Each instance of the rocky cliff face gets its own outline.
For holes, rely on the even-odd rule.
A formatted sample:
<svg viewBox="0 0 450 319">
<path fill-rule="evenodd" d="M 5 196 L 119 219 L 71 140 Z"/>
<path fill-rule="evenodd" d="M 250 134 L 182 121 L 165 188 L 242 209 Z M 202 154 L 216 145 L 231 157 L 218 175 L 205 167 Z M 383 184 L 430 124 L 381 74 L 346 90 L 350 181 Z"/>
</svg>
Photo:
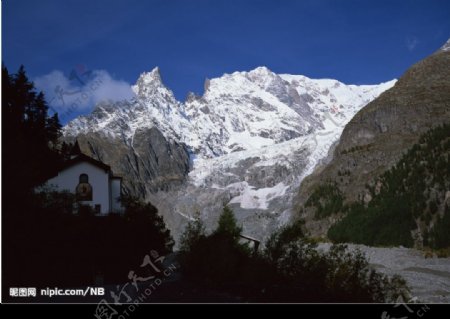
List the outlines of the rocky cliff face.
<svg viewBox="0 0 450 319">
<path fill-rule="evenodd" d="M 394 80 L 380 85 L 347 85 L 335 80 L 315 80 L 299 75 L 276 74 L 264 67 L 247 72 L 237 72 L 206 81 L 204 94 L 200 97 L 190 93 L 185 103 L 178 102 L 171 91 L 164 85 L 158 68 L 142 74 L 133 89 L 137 96 L 130 101 L 98 104 L 92 114 L 72 120 L 64 129 L 65 138 L 72 141 L 77 138 L 82 151 L 111 165 L 116 174 L 123 175 L 126 192 L 142 197 L 156 205 L 176 239 L 193 213 L 199 211 L 209 230 L 214 229 L 223 204 L 229 204 L 233 209 L 246 234 L 262 239 L 290 218 L 291 199 L 301 180 L 310 173 L 317 164 L 324 160 L 330 148 L 337 141 L 344 126 L 358 110 L 394 84 Z"/>
<path fill-rule="evenodd" d="M 163 134 L 155 127 L 136 130 L 132 145 L 128 145 L 118 138 L 105 135 L 101 132 L 92 132 L 82 133 L 76 136 L 78 142 L 83 153 L 110 165 L 116 175 L 124 177 L 123 182 L 123 190 L 125 194 L 129 194 L 143 198 L 149 193 L 164 191 L 179 187 L 186 179 L 189 169 L 189 155 L 185 146 L 181 144 L 166 139 Z M 74 137 L 68 137 L 67 140 L 73 143 Z"/>
<path fill-rule="evenodd" d="M 86 154 L 109 164 L 115 173 L 123 177 L 124 192 L 130 194 L 144 198 L 150 193 L 165 191 L 180 186 L 186 179 L 190 165 L 190 158 L 189 151 L 184 143 L 180 141 L 180 133 L 185 133 L 188 122 L 185 117 L 182 106 L 175 98 L 172 92 L 163 85 L 158 68 L 141 76 L 133 87 L 136 97 L 130 101 L 124 101 L 115 103 L 105 102 L 98 104 L 92 113 L 87 116 L 82 116 L 68 123 L 64 128 L 64 138 L 70 142 L 78 139 L 81 150 Z"/>
<path fill-rule="evenodd" d="M 448 42 L 443 48 L 429 57 L 419 62 L 409 69 L 390 90 L 385 92 L 358 112 L 345 128 L 328 164 L 316 168 L 313 174 L 303 181 L 295 201 L 298 211 L 303 211 L 300 217 L 307 220 L 306 226 L 313 236 L 323 236 L 331 224 L 335 222 L 339 215 L 320 220 L 314 220 L 315 209 L 304 207 L 306 202 L 314 190 L 320 185 L 331 182 L 335 183 L 347 201 L 355 201 L 361 199 L 367 202 L 371 199 L 366 185 L 375 185 L 377 177 L 397 162 L 400 158 L 412 145 L 418 141 L 420 135 L 432 128 L 441 124 L 450 122 L 450 54 Z"/>
</svg>

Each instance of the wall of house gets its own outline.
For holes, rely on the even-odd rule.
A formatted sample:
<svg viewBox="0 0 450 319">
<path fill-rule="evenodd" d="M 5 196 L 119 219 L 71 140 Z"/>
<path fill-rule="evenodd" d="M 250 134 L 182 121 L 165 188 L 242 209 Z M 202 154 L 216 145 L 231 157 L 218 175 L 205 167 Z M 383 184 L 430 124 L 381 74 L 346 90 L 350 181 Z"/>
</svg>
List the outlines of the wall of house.
<svg viewBox="0 0 450 319">
<path fill-rule="evenodd" d="M 119 197 L 120 199 L 121 194 L 121 179 L 117 178 L 113 178 L 109 181 L 111 181 L 111 198 L 112 204 L 111 202 L 112 212 L 119 213 L 120 213 L 124 210 L 121 204 L 118 200 Z"/>
<path fill-rule="evenodd" d="M 87 174 L 89 178 L 89 183 L 92 187 L 92 201 L 84 201 L 81 203 L 90 205 L 94 208 L 96 204 L 101 204 L 101 214 L 108 214 L 110 211 L 110 206 L 109 195 L 110 191 L 109 178 L 109 174 L 100 168 L 87 162 L 80 162 L 62 171 L 55 177 L 51 179 L 46 184 L 50 186 L 53 185 L 60 191 L 65 190 L 75 193 L 75 190 L 79 182 L 79 176 L 82 174 Z"/>
</svg>

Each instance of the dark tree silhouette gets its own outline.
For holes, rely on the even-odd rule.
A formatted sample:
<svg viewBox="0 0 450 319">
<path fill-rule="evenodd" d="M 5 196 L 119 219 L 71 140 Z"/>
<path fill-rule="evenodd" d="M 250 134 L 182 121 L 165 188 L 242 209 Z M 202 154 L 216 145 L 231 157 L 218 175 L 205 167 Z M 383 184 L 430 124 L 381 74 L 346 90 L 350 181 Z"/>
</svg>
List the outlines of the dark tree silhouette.
<svg viewBox="0 0 450 319">
<path fill-rule="evenodd" d="M 5 212 L 9 212 L 17 202 L 24 201 L 29 197 L 32 189 L 47 179 L 54 169 L 58 166 L 62 159 L 56 149 L 57 140 L 60 136 L 61 125 L 57 114 L 49 116 L 46 102 L 42 92 L 36 92 L 33 84 L 28 78 L 22 65 L 16 74 L 10 74 L 4 65 L 2 67 L 2 124 L 3 130 L 2 134 L 3 152 L 3 185 L 8 186 L 3 189 Z"/>
</svg>

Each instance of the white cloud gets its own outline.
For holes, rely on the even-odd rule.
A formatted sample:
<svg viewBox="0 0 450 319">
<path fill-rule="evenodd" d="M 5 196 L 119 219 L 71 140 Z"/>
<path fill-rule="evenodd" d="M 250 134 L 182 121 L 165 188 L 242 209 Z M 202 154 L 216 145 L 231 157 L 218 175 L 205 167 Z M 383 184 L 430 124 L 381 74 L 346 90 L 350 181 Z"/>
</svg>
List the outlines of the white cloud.
<svg viewBox="0 0 450 319">
<path fill-rule="evenodd" d="M 413 36 L 414 37 L 408 37 L 406 40 L 406 46 L 409 51 L 413 51 L 417 46 L 419 43 L 419 39 L 417 37 Z"/>
<path fill-rule="evenodd" d="M 44 92 L 47 101 L 51 109 L 58 112 L 62 118 L 68 117 L 72 114 L 91 110 L 98 102 L 108 100 L 113 101 L 128 100 L 134 96 L 130 84 L 124 81 L 114 79 L 106 70 L 96 70 L 90 71 L 82 68 L 81 70 L 74 69 L 68 76 L 59 70 L 55 70 L 47 74 L 34 79 L 34 83 L 37 89 Z"/>
</svg>

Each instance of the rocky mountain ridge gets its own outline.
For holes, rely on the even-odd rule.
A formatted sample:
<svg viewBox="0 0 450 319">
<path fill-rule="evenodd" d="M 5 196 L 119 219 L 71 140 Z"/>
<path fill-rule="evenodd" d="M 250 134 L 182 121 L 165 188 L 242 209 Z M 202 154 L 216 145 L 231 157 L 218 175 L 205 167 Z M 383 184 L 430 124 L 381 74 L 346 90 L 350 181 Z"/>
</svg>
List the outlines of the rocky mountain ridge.
<svg viewBox="0 0 450 319">
<path fill-rule="evenodd" d="M 442 124 L 450 122 L 450 61 L 449 40 L 443 47 L 432 55 L 417 63 L 407 70 L 392 89 L 385 92 L 358 112 L 346 126 L 328 164 L 317 167 L 313 174 L 304 179 L 295 200 L 297 212 L 301 212 L 298 217 L 307 220 L 306 227 L 312 236 L 320 237 L 325 236 L 329 227 L 342 217 L 342 210 L 325 218 L 315 218 L 316 208 L 305 206 L 312 194 L 323 185 L 331 184 L 338 189 L 345 203 L 362 201 L 367 205 L 372 199 L 371 188 L 379 189 L 378 178 L 386 171 L 395 165 L 412 146 L 419 141 L 420 136 L 429 130 Z M 318 203 L 325 199 L 318 199 Z"/>
<path fill-rule="evenodd" d="M 337 141 L 344 126 L 358 110 L 395 84 L 395 80 L 377 85 L 346 85 L 338 81 L 329 79 L 315 80 L 299 75 L 275 74 L 264 66 L 248 72 L 236 72 L 205 81 L 205 93 L 201 96 L 190 94 L 185 102 L 178 102 L 171 91 L 164 85 L 158 68 L 141 75 L 133 87 L 136 97 L 129 101 L 100 103 L 90 115 L 76 118 L 64 127 L 64 138 L 69 141 L 77 139 L 83 152 L 109 164 L 117 174 L 122 175 L 126 192 L 149 200 L 157 206 L 177 238 L 186 222 L 196 211 L 200 211 L 208 226 L 213 227 L 223 204 L 230 204 L 247 233 L 262 238 L 290 218 L 290 200 L 301 180 L 311 172 L 317 164 L 325 158 L 330 148 Z"/>
</svg>

